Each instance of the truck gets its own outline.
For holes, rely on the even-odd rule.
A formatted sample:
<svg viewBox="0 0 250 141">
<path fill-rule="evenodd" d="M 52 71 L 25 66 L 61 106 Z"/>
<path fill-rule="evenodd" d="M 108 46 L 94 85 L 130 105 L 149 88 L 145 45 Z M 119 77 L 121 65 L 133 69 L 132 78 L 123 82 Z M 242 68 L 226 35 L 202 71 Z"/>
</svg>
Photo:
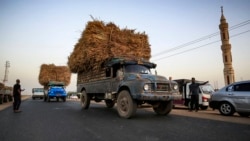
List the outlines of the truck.
<svg viewBox="0 0 250 141">
<path fill-rule="evenodd" d="M 182 96 L 182 98 L 177 100 L 178 99 L 174 100 L 174 106 L 179 105 L 183 105 L 188 107 L 189 109 L 191 105 L 191 98 L 189 86 L 191 84 L 191 80 L 189 79 L 176 79 L 172 81 L 174 81 L 177 82 L 179 87 L 179 91 Z M 199 86 L 199 105 L 200 109 L 205 110 L 209 107 L 209 100 L 211 96 L 211 95 L 214 91 L 214 90 L 211 84 L 207 83 L 207 84 Z M 196 83 L 204 83 L 204 81 L 196 81 Z"/>
<path fill-rule="evenodd" d="M 12 90 L 4 88 L 0 89 L 0 104 L 2 104 L 6 102 L 9 102 L 13 101 L 12 92 Z"/>
<path fill-rule="evenodd" d="M 172 109 L 173 105 L 173 100 L 178 99 L 182 99 L 178 89 L 178 84 L 174 81 L 169 81 L 166 77 L 155 74 L 154 75 L 151 71 L 156 68 L 156 64 L 142 59 L 135 59 L 120 57 L 114 57 L 103 63 L 101 68 L 99 71 L 77 72 L 77 92 L 81 93 L 80 100 L 82 109 L 85 110 L 89 108 L 91 101 L 100 102 L 104 100 L 105 104 L 107 108 L 112 108 L 116 103 L 116 108 L 119 116 L 122 118 L 130 118 L 134 116 L 138 107 L 144 107 L 151 106 L 156 114 L 161 115 L 166 115 L 170 113 Z"/>
<path fill-rule="evenodd" d="M 50 99 L 56 99 L 57 103 L 59 100 L 60 99 L 62 99 L 63 102 L 67 101 L 66 100 L 67 94 L 64 87 L 65 86 L 63 82 L 51 81 L 50 80 L 47 86 L 44 86 L 44 101 L 49 102 L 52 100 Z"/>
<path fill-rule="evenodd" d="M 32 99 L 35 100 L 36 98 L 43 99 L 44 97 L 44 88 L 32 88 Z"/>
</svg>

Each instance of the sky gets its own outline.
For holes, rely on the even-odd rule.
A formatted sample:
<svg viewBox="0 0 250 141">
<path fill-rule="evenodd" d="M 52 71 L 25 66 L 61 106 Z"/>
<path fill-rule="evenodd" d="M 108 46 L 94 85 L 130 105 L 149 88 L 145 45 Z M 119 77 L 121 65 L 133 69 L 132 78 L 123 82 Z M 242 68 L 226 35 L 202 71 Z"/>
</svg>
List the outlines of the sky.
<svg viewBox="0 0 250 141">
<path fill-rule="evenodd" d="M 39 83 L 38 78 L 41 64 L 54 64 L 60 66 L 67 65 L 68 58 L 78 40 L 88 21 L 92 21 L 92 17 L 107 23 L 112 22 L 122 29 L 124 28 L 133 29 L 140 33 L 144 32 L 148 35 L 151 49 L 151 61 L 157 64 L 157 73 L 168 78 L 179 79 L 183 78 L 190 79 L 194 76 L 197 80 L 208 81 L 216 88 L 220 88 L 225 85 L 223 71 L 224 66 L 222 58 L 221 44 L 219 32 L 219 28 L 221 13 L 221 6 L 223 6 L 224 15 L 229 25 L 229 32 L 232 55 L 236 81 L 246 80 L 250 80 L 250 23 L 250 0 L 104 0 L 93 0 L 89 1 L 77 0 L 0 0 L 0 81 L 3 81 L 5 72 L 5 63 L 9 60 L 10 66 L 8 69 L 8 80 L 5 85 L 8 86 L 13 86 L 17 78 L 21 80 L 21 84 L 22 88 L 26 89 L 22 94 L 31 94 L 31 88 L 42 87 Z M 70 85 L 65 89 L 68 91 L 76 91 L 76 74 L 72 74 Z"/>
</svg>

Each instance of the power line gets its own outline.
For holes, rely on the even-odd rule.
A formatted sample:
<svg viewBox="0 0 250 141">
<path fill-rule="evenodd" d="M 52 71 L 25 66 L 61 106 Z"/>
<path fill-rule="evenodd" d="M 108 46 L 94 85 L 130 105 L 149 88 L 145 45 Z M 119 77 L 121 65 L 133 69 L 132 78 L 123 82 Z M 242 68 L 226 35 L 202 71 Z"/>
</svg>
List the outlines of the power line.
<svg viewBox="0 0 250 141">
<path fill-rule="evenodd" d="M 159 56 L 163 54 L 168 53 L 172 51 L 174 51 L 188 46 L 202 41 L 218 35 L 220 34 L 220 32 L 217 32 L 207 35 L 195 40 L 189 42 L 172 48 L 156 54 L 152 56 L 156 57 L 154 56 Z M 250 20 L 249 20 L 242 22 L 229 28 L 229 30 L 233 30 L 246 25 L 250 23 Z"/>
<path fill-rule="evenodd" d="M 168 56 L 153 60 L 155 62 L 156 61 L 163 60 L 163 59 L 171 57 L 177 55 L 185 53 L 199 48 L 205 47 L 205 46 L 213 44 L 222 40 L 217 40 L 212 42 L 211 42 L 200 46 L 189 49 L 184 51 L 173 54 Z M 250 30 L 249 30 L 236 34 L 232 35 L 231 38 L 236 37 L 242 34 L 244 34 L 248 32 L 250 32 Z"/>
</svg>

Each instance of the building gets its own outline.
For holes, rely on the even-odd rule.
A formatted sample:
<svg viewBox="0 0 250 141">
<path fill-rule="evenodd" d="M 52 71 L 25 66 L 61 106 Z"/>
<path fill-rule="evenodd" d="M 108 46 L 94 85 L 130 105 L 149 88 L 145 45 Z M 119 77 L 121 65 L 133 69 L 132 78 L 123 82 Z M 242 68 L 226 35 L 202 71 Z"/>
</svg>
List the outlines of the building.
<svg viewBox="0 0 250 141">
<path fill-rule="evenodd" d="M 225 85 L 231 84 L 231 83 L 235 82 L 234 70 L 232 65 L 232 61 L 231 44 L 229 42 L 229 36 L 228 27 L 228 23 L 227 23 L 223 13 L 223 7 L 221 7 L 221 14 L 220 23 L 219 27 L 220 31 L 222 45 L 221 46 L 223 60 L 224 66 L 224 75 Z"/>
</svg>

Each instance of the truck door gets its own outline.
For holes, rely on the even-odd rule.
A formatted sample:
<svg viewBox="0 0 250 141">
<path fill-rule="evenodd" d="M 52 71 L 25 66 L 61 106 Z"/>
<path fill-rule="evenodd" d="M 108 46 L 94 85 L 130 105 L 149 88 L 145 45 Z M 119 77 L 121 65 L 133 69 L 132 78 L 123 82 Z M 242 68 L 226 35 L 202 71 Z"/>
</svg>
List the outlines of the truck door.
<svg viewBox="0 0 250 141">
<path fill-rule="evenodd" d="M 113 68 L 108 68 L 111 70 L 107 72 L 107 71 L 106 69 L 106 74 L 108 73 L 109 75 L 107 76 L 111 79 L 108 79 L 111 81 L 108 81 L 107 90 L 107 92 L 112 94 L 117 92 L 118 86 L 119 88 L 120 80 L 118 76 L 117 77 L 118 73 L 118 68 L 116 67 L 111 67 Z"/>
</svg>

